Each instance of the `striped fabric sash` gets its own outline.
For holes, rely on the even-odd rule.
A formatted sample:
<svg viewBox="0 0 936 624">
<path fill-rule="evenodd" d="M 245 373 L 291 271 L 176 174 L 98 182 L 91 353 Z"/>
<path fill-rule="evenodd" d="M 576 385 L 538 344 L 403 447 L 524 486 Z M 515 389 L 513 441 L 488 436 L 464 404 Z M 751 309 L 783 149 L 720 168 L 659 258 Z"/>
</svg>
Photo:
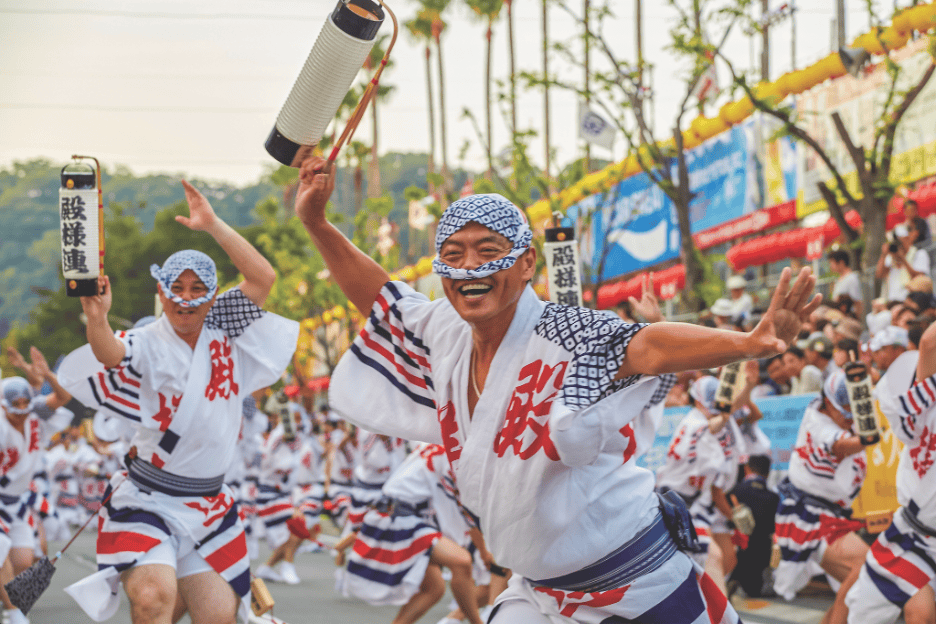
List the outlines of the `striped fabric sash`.
<svg viewBox="0 0 936 624">
<path fill-rule="evenodd" d="M 914 530 L 929 537 L 936 537 L 936 530 L 920 521 L 918 517 L 919 507 L 912 499 L 903 509 L 903 517 Z"/>
<path fill-rule="evenodd" d="M 155 491 L 172 496 L 186 496 L 213 497 L 219 494 L 223 485 L 224 475 L 203 479 L 179 476 L 162 470 L 150 463 L 135 457 L 128 465 L 128 477 L 141 491 L 148 492 Z"/>
<path fill-rule="evenodd" d="M 575 572 L 563 576 L 542 580 L 530 580 L 532 584 L 561 590 L 587 593 L 602 592 L 628 585 L 638 578 L 659 568 L 677 552 L 677 548 L 666 527 L 661 513 L 647 528 L 622 546 L 599 561 Z"/>
</svg>

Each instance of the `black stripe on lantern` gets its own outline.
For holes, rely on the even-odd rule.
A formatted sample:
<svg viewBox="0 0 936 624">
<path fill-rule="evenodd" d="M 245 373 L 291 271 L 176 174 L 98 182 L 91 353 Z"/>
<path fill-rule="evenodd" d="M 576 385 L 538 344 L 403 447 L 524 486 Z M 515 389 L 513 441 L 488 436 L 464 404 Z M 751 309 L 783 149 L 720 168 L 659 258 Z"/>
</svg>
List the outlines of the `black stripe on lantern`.
<svg viewBox="0 0 936 624">
<path fill-rule="evenodd" d="M 370 51 L 385 16 L 383 8 L 370 0 L 349 0 L 340 2 L 326 21 L 278 117 L 275 125 L 265 143 L 265 148 L 271 156 L 284 165 L 298 167 L 320 140 L 328 124 L 334 116 Z"/>
</svg>

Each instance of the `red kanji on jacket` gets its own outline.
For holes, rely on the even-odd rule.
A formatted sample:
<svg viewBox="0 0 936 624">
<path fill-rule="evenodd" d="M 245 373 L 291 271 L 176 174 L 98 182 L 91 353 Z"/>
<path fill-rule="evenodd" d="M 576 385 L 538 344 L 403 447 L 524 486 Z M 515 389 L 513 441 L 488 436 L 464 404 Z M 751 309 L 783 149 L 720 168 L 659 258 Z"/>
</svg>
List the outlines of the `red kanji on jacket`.
<svg viewBox="0 0 936 624">
<path fill-rule="evenodd" d="M 152 416 L 153 420 L 159 423 L 159 431 L 164 432 L 167 430 L 178 407 L 183 395 L 172 395 L 168 403 L 164 394 L 158 392 L 159 402 L 159 409 L 157 413 Z"/>
<path fill-rule="evenodd" d="M 209 345 L 212 369 L 210 379 L 205 391 L 205 395 L 208 400 L 212 401 L 219 396 L 223 399 L 227 399 L 238 393 L 239 387 L 233 380 L 233 372 L 234 364 L 231 355 L 231 347 L 226 336 L 221 341 L 213 340 Z"/>
<path fill-rule="evenodd" d="M 495 439 L 494 450 L 502 458 L 509 448 L 522 459 L 528 459 L 542 449 L 546 456 L 554 461 L 559 461 L 559 455 L 549 435 L 548 417 L 553 400 L 561 388 L 568 362 L 561 362 L 554 366 L 544 365 L 541 359 L 522 367 L 518 380 L 520 384 L 515 389 L 510 401 L 503 427 Z"/>
<path fill-rule="evenodd" d="M 929 427 L 925 427 L 921 434 L 919 445 L 910 450 L 909 454 L 912 460 L 912 464 L 919 477 L 922 478 L 933 464 L 936 459 L 936 431 L 931 431 Z"/>
</svg>

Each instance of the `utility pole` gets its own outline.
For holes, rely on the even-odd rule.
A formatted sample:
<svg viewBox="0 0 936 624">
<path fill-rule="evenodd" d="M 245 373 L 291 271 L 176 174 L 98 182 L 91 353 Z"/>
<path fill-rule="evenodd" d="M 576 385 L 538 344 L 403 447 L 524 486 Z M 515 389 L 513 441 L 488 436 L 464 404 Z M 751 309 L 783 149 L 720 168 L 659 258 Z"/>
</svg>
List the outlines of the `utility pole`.
<svg viewBox="0 0 936 624">
<path fill-rule="evenodd" d="M 791 30 L 791 71 L 796 71 L 796 32 L 797 34 L 796 25 L 796 7 L 792 3 L 790 8 Z"/>
<path fill-rule="evenodd" d="M 761 80 L 768 83 L 770 79 L 769 32 L 769 0 L 761 0 L 762 39 L 761 60 Z"/>
<path fill-rule="evenodd" d="M 643 105 L 643 96 L 644 76 L 642 44 L 642 4 L 641 0 L 635 0 L 636 49 L 637 69 L 638 101 L 642 113 Z"/>
<path fill-rule="evenodd" d="M 590 36 L 589 32 L 590 24 L 590 0 L 583 0 L 583 18 L 585 26 L 584 41 L 584 80 L 585 102 L 587 107 L 590 103 Z M 590 145 L 586 140 L 585 145 L 584 169 L 586 176 L 590 171 Z"/>
<path fill-rule="evenodd" d="M 551 167 L 550 156 L 550 117 L 548 59 L 549 42 L 548 33 L 548 0 L 542 0 L 542 55 L 544 86 L 544 143 L 545 167 L 544 171 L 546 179 L 549 179 Z"/>
<path fill-rule="evenodd" d="M 845 0 L 836 0 L 836 15 L 837 37 L 837 44 L 836 49 L 844 48 L 846 44 L 846 19 Z"/>
</svg>

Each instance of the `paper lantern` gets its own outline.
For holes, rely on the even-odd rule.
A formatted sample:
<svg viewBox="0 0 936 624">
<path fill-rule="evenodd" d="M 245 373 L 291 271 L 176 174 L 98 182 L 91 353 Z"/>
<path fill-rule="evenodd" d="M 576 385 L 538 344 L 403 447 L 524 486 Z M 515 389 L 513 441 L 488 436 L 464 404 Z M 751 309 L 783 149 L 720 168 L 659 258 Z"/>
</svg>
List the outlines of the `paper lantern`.
<svg viewBox="0 0 936 624">
<path fill-rule="evenodd" d="M 384 8 L 370 0 L 350 0 L 339 2 L 325 23 L 289 95 L 265 144 L 268 153 L 284 165 L 298 167 L 320 140 L 339 107 L 372 48 L 378 31 L 384 19 Z"/>
<path fill-rule="evenodd" d="M 936 26 L 936 4 L 926 4 L 912 7 L 905 10 L 906 18 L 913 30 L 921 32 L 925 32 Z"/>
<path fill-rule="evenodd" d="M 574 227 L 552 227 L 546 229 L 543 251 L 547 269 L 549 297 L 551 302 L 569 306 L 582 306 L 582 298 L 579 254 L 574 235 Z"/>
<path fill-rule="evenodd" d="M 744 98 L 737 100 L 726 105 L 727 109 L 726 112 L 727 120 L 732 124 L 739 124 L 753 112 L 754 106 L 750 99 L 745 96 Z"/>
<path fill-rule="evenodd" d="M 335 306 L 331 311 L 331 315 L 333 319 L 338 320 L 345 318 L 346 314 L 345 309 L 340 306 Z"/>
<path fill-rule="evenodd" d="M 910 18 L 910 11 L 906 10 L 902 10 L 893 17 L 892 24 L 893 28 L 902 33 L 911 33 L 914 29 L 913 24 Z"/>
<path fill-rule="evenodd" d="M 763 101 L 769 105 L 775 105 L 782 97 L 782 96 L 776 84 L 771 82 L 762 82 L 757 84 L 753 90 L 756 98 Z"/>
<path fill-rule="evenodd" d="M 810 84 L 808 75 L 804 70 L 800 70 L 787 74 L 790 76 L 789 85 L 789 94 L 798 95 L 811 88 L 815 84 Z"/>
<path fill-rule="evenodd" d="M 103 232 L 103 212 L 100 181 L 100 166 L 96 159 L 75 155 L 75 161 L 62 168 L 59 195 L 60 236 L 61 242 L 63 275 L 68 297 L 93 296 L 98 293 L 97 279 L 103 272 L 104 239 Z M 84 158 L 95 160 L 97 168 L 79 161 Z"/>
<path fill-rule="evenodd" d="M 331 313 L 326 311 L 322 315 L 322 322 L 325 326 L 326 325 L 330 324 L 332 321 L 332 317 Z"/>
</svg>

